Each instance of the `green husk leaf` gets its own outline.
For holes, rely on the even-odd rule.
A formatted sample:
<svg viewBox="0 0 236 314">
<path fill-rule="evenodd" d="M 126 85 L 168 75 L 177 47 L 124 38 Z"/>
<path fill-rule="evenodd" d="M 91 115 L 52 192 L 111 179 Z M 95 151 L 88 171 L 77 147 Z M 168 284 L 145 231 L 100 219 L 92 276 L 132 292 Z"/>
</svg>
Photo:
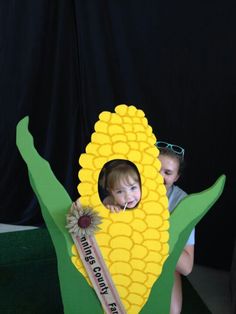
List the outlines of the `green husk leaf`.
<svg viewBox="0 0 236 314">
<path fill-rule="evenodd" d="M 204 216 L 217 200 L 220 196 L 224 187 L 226 177 L 222 174 L 218 179 L 211 187 L 199 193 L 192 194 L 187 196 L 179 203 L 170 216 L 170 225 L 169 256 L 164 265 L 160 276 L 153 286 L 148 300 L 141 312 L 142 314 L 151 313 L 155 310 L 159 314 L 169 314 L 170 310 L 170 302 L 174 276 L 175 267 L 192 230 L 201 219 Z"/>
<path fill-rule="evenodd" d="M 72 314 L 103 313 L 100 303 L 94 291 L 89 285 L 82 275 L 71 262 L 71 249 L 73 242 L 68 232 L 65 227 L 66 223 L 66 215 L 72 203 L 72 201 L 64 188 L 54 175 L 48 162 L 39 155 L 34 146 L 33 138 L 28 129 L 29 118 L 25 117 L 18 123 L 16 131 L 16 143 L 20 153 L 28 168 L 30 183 L 37 197 L 41 207 L 42 214 L 54 245 L 57 257 L 59 278 L 61 293 L 65 314 Z"/>
</svg>

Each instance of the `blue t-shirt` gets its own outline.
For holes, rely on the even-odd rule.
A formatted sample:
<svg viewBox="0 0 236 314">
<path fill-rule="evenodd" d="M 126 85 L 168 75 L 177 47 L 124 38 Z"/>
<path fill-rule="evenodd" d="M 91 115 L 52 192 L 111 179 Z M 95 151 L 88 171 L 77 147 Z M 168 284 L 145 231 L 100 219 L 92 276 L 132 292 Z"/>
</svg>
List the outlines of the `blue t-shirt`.
<svg viewBox="0 0 236 314">
<path fill-rule="evenodd" d="M 167 194 L 167 195 L 169 203 L 169 211 L 172 212 L 173 210 L 182 199 L 186 196 L 187 196 L 187 193 L 177 186 L 175 185 L 173 185 L 168 189 Z M 195 243 L 195 229 L 193 229 L 187 242 L 186 245 L 194 245 Z"/>
</svg>

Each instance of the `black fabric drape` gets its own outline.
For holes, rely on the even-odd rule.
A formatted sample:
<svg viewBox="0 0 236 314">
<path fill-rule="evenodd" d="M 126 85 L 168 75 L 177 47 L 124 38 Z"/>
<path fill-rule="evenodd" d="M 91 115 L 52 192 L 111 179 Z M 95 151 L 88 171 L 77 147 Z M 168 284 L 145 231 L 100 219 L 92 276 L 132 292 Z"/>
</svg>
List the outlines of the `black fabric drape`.
<svg viewBox="0 0 236 314">
<path fill-rule="evenodd" d="M 80 0 L 68 1 L 24 0 L 20 1 L 0 1 L 0 27 L 1 137 L 1 195 L 0 222 L 40 226 L 44 224 L 38 203 L 30 187 L 26 167 L 16 148 L 15 141 L 15 128 L 18 121 L 27 114 L 30 119 L 30 130 L 34 136 L 36 148 L 43 157 L 48 160 L 55 174 L 73 199 L 78 197 L 77 187 L 79 166 L 77 160 L 89 141 L 100 112 L 107 110 L 112 111 L 116 105 L 122 103 L 133 104 L 144 111 L 157 138 L 185 146 L 187 167 L 180 184 L 189 193 L 197 192 L 209 187 L 224 172 L 227 177 L 225 189 L 220 199 L 198 225 L 196 229 L 196 262 L 222 268 L 230 268 L 233 243 L 235 235 L 233 193 L 235 173 L 235 164 L 232 151 L 235 143 L 235 99 L 236 71 L 235 8 L 233 2 L 184 2 L 169 1 L 165 2 L 136 0 L 122 1 L 84 1 Z"/>
<path fill-rule="evenodd" d="M 79 85 L 77 71 L 76 38 L 73 2 L 60 1 L 19 1 L 1 2 L 2 21 L 6 24 L 1 29 L 2 47 L 1 60 L 2 64 L 1 69 L 2 119 L 1 127 L 3 132 L 2 155 L 1 206 L 1 222 L 18 224 L 41 225 L 43 222 L 38 204 L 31 190 L 25 165 L 16 147 L 15 140 L 15 130 L 17 122 L 27 114 L 30 119 L 29 127 L 34 137 L 36 147 L 41 155 L 48 160 L 57 177 L 75 198 L 76 186 L 71 185 L 76 176 L 76 170 L 79 144 L 74 141 L 78 139 L 79 126 L 78 113 Z"/>
</svg>

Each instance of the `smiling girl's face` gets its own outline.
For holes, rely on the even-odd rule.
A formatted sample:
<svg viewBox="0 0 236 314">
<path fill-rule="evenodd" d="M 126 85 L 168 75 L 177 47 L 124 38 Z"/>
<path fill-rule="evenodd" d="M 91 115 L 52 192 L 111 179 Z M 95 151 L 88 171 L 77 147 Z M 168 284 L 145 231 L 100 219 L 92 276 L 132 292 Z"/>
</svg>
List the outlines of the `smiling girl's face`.
<svg viewBox="0 0 236 314">
<path fill-rule="evenodd" d="M 118 206 L 130 208 L 135 208 L 138 204 L 141 198 L 141 191 L 139 183 L 134 180 L 131 176 L 129 176 L 122 179 L 118 182 L 116 184 L 110 191 L 110 192 L 113 197 Z"/>
<path fill-rule="evenodd" d="M 179 165 L 180 167 L 179 161 L 177 157 L 161 154 L 159 155 L 159 159 L 161 163 L 161 168 L 160 172 L 163 177 L 164 181 L 164 186 L 165 184 L 167 191 L 179 178 Z"/>
</svg>

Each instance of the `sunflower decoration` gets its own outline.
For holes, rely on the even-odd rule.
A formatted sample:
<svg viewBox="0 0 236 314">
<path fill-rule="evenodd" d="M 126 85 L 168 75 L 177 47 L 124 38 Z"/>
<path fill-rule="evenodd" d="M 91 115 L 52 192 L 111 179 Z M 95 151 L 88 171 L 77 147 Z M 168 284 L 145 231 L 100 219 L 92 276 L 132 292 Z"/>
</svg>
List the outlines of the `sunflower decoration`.
<svg viewBox="0 0 236 314">
<path fill-rule="evenodd" d="M 67 223 L 66 227 L 71 234 L 76 237 L 77 236 L 81 237 L 84 236 L 91 236 L 100 229 L 99 225 L 101 222 L 101 218 L 98 214 L 97 212 L 88 207 L 83 208 L 78 202 L 73 202 L 69 212 L 66 217 L 67 217 Z"/>
<path fill-rule="evenodd" d="M 80 182 L 78 186 L 78 190 L 81 196 L 79 200 L 83 207 L 90 207 L 97 211 L 102 218 L 102 222 L 99 231 L 95 233 L 95 237 L 127 313 L 137 314 L 146 302 L 149 296 L 151 288 L 161 273 L 163 265 L 168 256 L 169 248 L 168 242 L 169 236 L 169 220 L 168 202 L 162 176 L 160 174 L 160 164 L 158 158 L 159 151 L 155 145 L 156 139 L 142 110 L 137 109 L 133 106 L 120 105 L 115 108 L 115 113 L 103 112 L 99 115 L 99 120 L 95 125 L 95 131 L 91 137 L 91 141 L 86 148 L 86 152 L 80 156 L 79 161 L 81 168 L 79 175 Z M 98 181 L 101 171 L 106 163 L 116 159 L 128 160 L 134 164 L 139 172 L 142 184 L 142 199 L 135 209 L 115 214 L 111 213 L 103 205 L 100 198 L 98 188 Z M 86 279 L 90 282 L 76 250 L 73 246 L 72 262 L 79 271 L 83 273 Z"/>
</svg>

